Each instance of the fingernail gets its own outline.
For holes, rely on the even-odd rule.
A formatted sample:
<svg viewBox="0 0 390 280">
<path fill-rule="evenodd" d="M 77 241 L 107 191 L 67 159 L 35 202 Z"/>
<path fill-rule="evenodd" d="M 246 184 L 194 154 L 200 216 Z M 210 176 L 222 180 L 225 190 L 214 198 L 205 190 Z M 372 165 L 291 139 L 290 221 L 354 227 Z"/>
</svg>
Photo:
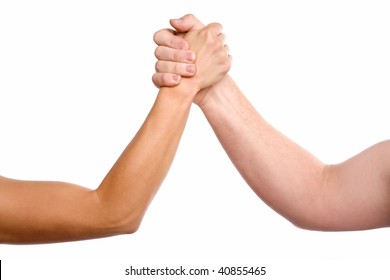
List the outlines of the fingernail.
<svg viewBox="0 0 390 280">
<path fill-rule="evenodd" d="M 186 43 L 184 42 L 180 42 L 178 46 L 180 50 L 181 49 L 188 49 L 188 47 Z"/>
<path fill-rule="evenodd" d="M 186 56 L 186 59 L 189 61 L 194 61 L 195 59 L 195 54 L 192 52 L 188 52 Z"/>
<path fill-rule="evenodd" d="M 195 73 L 195 66 L 193 65 L 187 65 L 186 67 L 186 71 L 190 73 Z"/>
<path fill-rule="evenodd" d="M 176 24 L 181 25 L 182 24 L 184 20 L 181 18 L 177 19 L 171 19 L 172 22 L 176 25 Z"/>
<path fill-rule="evenodd" d="M 175 81 L 179 81 L 180 80 L 180 76 L 178 75 L 173 74 L 172 77 L 173 80 Z"/>
</svg>

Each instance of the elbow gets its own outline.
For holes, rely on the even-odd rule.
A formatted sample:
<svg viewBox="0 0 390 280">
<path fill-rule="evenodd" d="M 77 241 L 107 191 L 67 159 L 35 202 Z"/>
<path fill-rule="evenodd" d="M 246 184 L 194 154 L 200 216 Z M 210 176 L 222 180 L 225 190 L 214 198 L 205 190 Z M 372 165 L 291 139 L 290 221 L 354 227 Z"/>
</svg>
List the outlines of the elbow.
<svg viewBox="0 0 390 280">
<path fill-rule="evenodd" d="M 295 227 L 305 230 L 314 231 L 330 232 L 351 231 L 366 230 L 373 229 L 386 226 L 382 225 L 372 225 L 368 223 L 367 224 L 363 224 L 359 222 L 346 220 L 341 222 L 338 217 L 326 218 L 316 221 L 304 221 L 292 222 Z"/>
<path fill-rule="evenodd" d="M 98 211 L 97 214 L 98 220 L 97 224 L 98 230 L 104 232 L 104 235 L 110 236 L 117 235 L 128 234 L 132 234 L 136 233 L 139 229 L 145 212 L 143 208 L 136 205 L 132 207 L 127 204 L 119 203 L 107 203 L 107 201 L 101 198 L 97 192 L 95 192 L 97 200 L 98 208 L 97 206 Z"/>
<path fill-rule="evenodd" d="M 136 233 L 139 229 L 142 221 L 142 217 L 141 216 L 134 213 L 129 213 L 131 214 L 121 215 L 113 215 L 107 218 L 105 222 L 104 221 L 105 225 L 104 227 L 114 235 L 120 235 L 125 234 L 127 235 Z"/>
<path fill-rule="evenodd" d="M 122 234 L 131 235 L 129 234 L 134 234 L 139 230 L 141 223 L 141 219 L 135 219 L 120 224 L 120 230 Z"/>
<path fill-rule="evenodd" d="M 305 206 L 306 209 L 300 209 L 293 212 L 289 216 L 285 216 L 287 220 L 291 223 L 296 227 L 300 229 L 311 231 L 320 231 L 327 232 L 344 230 L 348 226 L 343 221 L 341 213 L 333 212 L 332 210 L 322 207 L 320 202 L 319 205 L 316 203 L 310 203 Z"/>
<path fill-rule="evenodd" d="M 296 227 L 303 230 L 312 231 L 334 231 L 336 230 L 329 225 L 329 224 L 324 222 L 320 219 L 316 221 L 313 221 L 309 219 L 299 218 L 301 219 L 290 219 L 289 221 Z"/>
<path fill-rule="evenodd" d="M 318 202 L 308 203 L 304 206 L 305 210 L 301 208 L 291 212 L 289 216 L 285 216 L 286 219 L 296 227 L 300 229 L 311 231 L 338 231 L 343 230 L 347 227 L 347 223 L 343 220 L 343 215 L 338 211 L 332 207 L 327 208 L 317 201 Z"/>
<path fill-rule="evenodd" d="M 98 228 L 97 230 L 104 233 L 104 235 L 109 236 L 119 235 L 126 234 L 132 234 L 136 233 L 139 229 L 142 221 L 142 216 L 134 212 L 127 212 L 118 211 L 111 209 L 111 211 L 104 211 L 98 216 L 100 216 L 98 224 Z"/>
<path fill-rule="evenodd" d="M 329 187 L 329 179 L 334 171 L 334 165 L 322 165 L 321 172 L 319 178 L 311 189 L 314 190 L 311 195 L 307 196 L 304 203 L 302 203 L 297 207 L 293 216 L 289 218 L 289 221 L 298 228 L 310 231 L 339 231 L 341 228 L 339 217 L 340 216 L 335 206 L 329 199 L 328 191 Z"/>
<path fill-rule="evenodd" d="M 133 234 L 137 232 L 140 226 L 140 221 L 137 219 L 130 218 L 126 217 L 125 218 L 119 217 L 115 217 L 111 215 L 111 216 L 103 218 L 100 222 L 99 229 L 97 229 L 97 231 L 102 232 L 104 236 L 126 235 Z"/>
<path fill-rule="evenodd" d="M 344 219 L 342 213 L 333 212 L 328 209 L 321 208 L 319 209 L 314 206 L 311 208 L 309 207 L 310 210 L 306 210 L 305 212 L 299 211 L 295 213 L 296 214 L 291 217 L 286 218 L 296 227 L 300 229 L 311 231 L 333 232 L 340 231 L 351 230 L 352 226 Z"/>
</svg>

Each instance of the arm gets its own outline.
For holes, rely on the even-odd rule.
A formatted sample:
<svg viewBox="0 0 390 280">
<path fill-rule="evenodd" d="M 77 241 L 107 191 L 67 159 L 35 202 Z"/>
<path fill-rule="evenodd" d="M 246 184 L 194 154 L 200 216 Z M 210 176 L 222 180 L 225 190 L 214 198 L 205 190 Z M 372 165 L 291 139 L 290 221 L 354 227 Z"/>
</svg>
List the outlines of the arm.
<svg viewBox="0 0 390 280">
<path fill-rule="evenodd" d="M 226 77 L 208 89 L 200 92 L 197 96 L 196 102 L 204 113 L 219 140 L 235 166 L 246 181 L 256 194 L 275 210 L 296 225 L 303 228 L 317 230 L 359 230 L 390 226 L 390 141 L 382 142 L 364 151 L 358 155 L 340 164 L 334 165 L 326 165 L 270 125 L 253 107 L 230 77 Z M 192 29 L 193 24 L 200 25 L 199 21 L 193 17 L 187 19 L 183 22 L 174 22 L 173 27 L 182 32 Z M 165 38 L 157 44 L 172 47 L 169 43 L 173 34 L 165 34 Z M 160 56 L 160 61 L 169 60 L 168 56 Z"/>
<path fill-rule="evenodd" d="M 221 46 L 221 42 L 214 34 L 220 32 L 220 26 L 213 24 L 197 32 L 188 33 L 187 39 L 191 44 L 192 49 L 196 50 L 197 60 L 196 59 L 197 74 L 192 78 L 183 79 L 179 86 L 171 88 L 161 88 L 154 104 L 143 125 L 96 190 L 92 190 L 71 184 L 59 182 L 38 182 L 14 180 L 0 177 L 0 243 L 35 243 L 67 241 L 101 237 L 134 232 L 139 226 L 148 206 L 163 180 L 171 164 L 183 132 L 194 96 L 201 89 L 210 85 L 223 77 L 230 67 L 230 62 L 225 50 Z M 211 61 L 218 67 L 211 68 L 207 66 Z"/>
<path fill-rule="evenodd" d="M 325 165 L 311 154 L 271 126 L 255 109 L 245 97 L 230 77 L 226 77 L 223 81 L 212 87 L 199 105 L 231 160 L 245 180 L 258 196 L 279 213 L 299 227 L 316 230 L 359 230 L 390 226 L 390 142 L 380 143 L 364 151 L 360 154 L 340 164 L 334 165 Z"/>
</svg>

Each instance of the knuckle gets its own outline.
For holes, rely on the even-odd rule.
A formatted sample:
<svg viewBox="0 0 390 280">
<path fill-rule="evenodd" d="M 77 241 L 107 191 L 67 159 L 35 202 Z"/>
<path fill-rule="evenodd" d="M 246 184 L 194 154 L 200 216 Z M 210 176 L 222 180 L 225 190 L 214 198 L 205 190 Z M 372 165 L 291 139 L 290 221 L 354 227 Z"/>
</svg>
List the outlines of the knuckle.
<svg viewBox="0 0 390 280">
<path fill-rule="evenodd" d="M 179 63 L 175 63 L 174 68 L 176 74 L 180 74 L 182 72 L 182 68 L 183 68 L 181 64 Z"/>
<path fill-rule="evenodd" d="M 160 59 L 161 47 L 160 46 L 156 48 L 154 52 L 155 57 L 158 59 Z"/>
<path fill-rule="evenodd" d="M 172 56 L 173 61 L 180 61 L 181 59 L 180 52 L 176 51 L 173 51 Z"/>
<path fill-rule="evenodd" d="M 158 30 L 160 31 L 155 32 L 153 36 L 153 41 L 157 44 L 159 44 L 159 40 L 161 33 L 163 30 Z"/>
<path fill-rule="evenodd" d="M 211 31 L 209 30 L 205 31 L 204 32 L 203 37 L 204 35 L 207 44 L 212 45 L 213 45 L 213 44 L 215 40 L 215 39 Z"/>
<path fill-rule="evenodd" d="M 190 14 L 186 14 L 183 18 L 185 18 L 189 20 L 194 20 L 195 16 L 193 14 L 189 13 Z"/>
<path fill-rule="evenodd" d="M 159 87 L 160 83 L 158 82 L 158 78 L 159 76 L 156 72 L 152 77 L 152 81 L 156 87 Z"/>
<path fill-rule="evenodd" d="M 155 64 L 155 70 L 156 72 L 160 72 L 161 66 L 161 62 L 159 61 L 158 60 Z"/>
<path fill-rule="evenodd" d="M 174 46 L 175 41 L 174 38 L 170 37 L 172 38 L 169 38 L 168 43 L 169 46 Z"/>
<path fill-rule="evenodd" d="M 169 42 L 169 46 L 174 48 L 178 48 L 180 43 L 178 42 L 177 37 L 170 37 Z"/>
<path fill-rule="evenodd" d="M 154 33 L 153 39 L 156 44 L 160 46 L 172 46 L 172 43 L 174 43 L 175 37 L 175 35 L 168 29 L 162 29 Z"/>
</svg>

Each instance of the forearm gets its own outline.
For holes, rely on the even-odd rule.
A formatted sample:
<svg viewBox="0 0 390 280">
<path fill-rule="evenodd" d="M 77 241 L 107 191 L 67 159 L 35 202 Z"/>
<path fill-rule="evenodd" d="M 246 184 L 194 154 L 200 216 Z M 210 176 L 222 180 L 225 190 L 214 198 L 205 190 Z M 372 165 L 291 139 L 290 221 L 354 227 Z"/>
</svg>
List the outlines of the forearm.
<svg viewBox="0 0 390 280">
<path fill-rule="evenodd" d="M 294 216 L 305 211 L 304 205 L 295 202 L 303 200 L 308 201 L 315 199 L 314 194 L 307 191 L 306 186 L 314 185 L 322 179 L 323 164 L 315 158 L 283 135 L 267 123 L 264 119 L 255 109 L 241 92 L 232 79 L 228 77 L 209 92 L 210 96 L 201 108 L 219 140 L 239 172 L 258 196 L 278 212 L 294 221 Z"/>
<path fill-rule="evenodd" d="M 325 165 L 312 155 L 282 134 L 265 121 L 256 111 L 230 78 L 226 78 L 223 82 L 213 87 L 207 100 L 200 106 L 214 130 L 219 140 L 234 164 L 243 177 L 258 196 L 279 213 L 300 227 L 313 229 L 330 230 L 362 229 L 383 226 L 389 221 L 389 215 L 383 214 L 390 209 L 382 201 L 390 202 L 389 191 L 389 185 L 382 181 L 378 183 L 378 168 L 371 173 L 367 173 L 367 166 L 373 162 L 383 170 L 386 166 L 378 153 L 365 153 L 361 156 L 339 165 L 329 166 Z M 355 216 L 356 211 L 366 211 L 366 216 L 382 216 L 374 223 L 368 223 L 367 219 L 362 216 Z M 376 194 L 368 200 L 363 198 L 373 193 L 369 190 L 370 182 L 376 185 Z M 351 177 L 357 177 L 358 185 Z M 350 207 L 344 207 L 347 203 Z M 364 160 L 359 159 L 369 157 Z"/>
<path fill-rule="evenodd" d="M 144 123 L 136 135 L 105 178 L 97 190 L 97 193 L 103 207 L 110 210 L 113 224 L 122 223 L 131 231 L 138 227 L 145 212 L 148 206 L 167 173 L 175 154 L 187 120 L 191 105 L 192 99 L 196 92 L 183 84 L 175 88 L 161 88 L 155 103 Z"/>
</svg>

